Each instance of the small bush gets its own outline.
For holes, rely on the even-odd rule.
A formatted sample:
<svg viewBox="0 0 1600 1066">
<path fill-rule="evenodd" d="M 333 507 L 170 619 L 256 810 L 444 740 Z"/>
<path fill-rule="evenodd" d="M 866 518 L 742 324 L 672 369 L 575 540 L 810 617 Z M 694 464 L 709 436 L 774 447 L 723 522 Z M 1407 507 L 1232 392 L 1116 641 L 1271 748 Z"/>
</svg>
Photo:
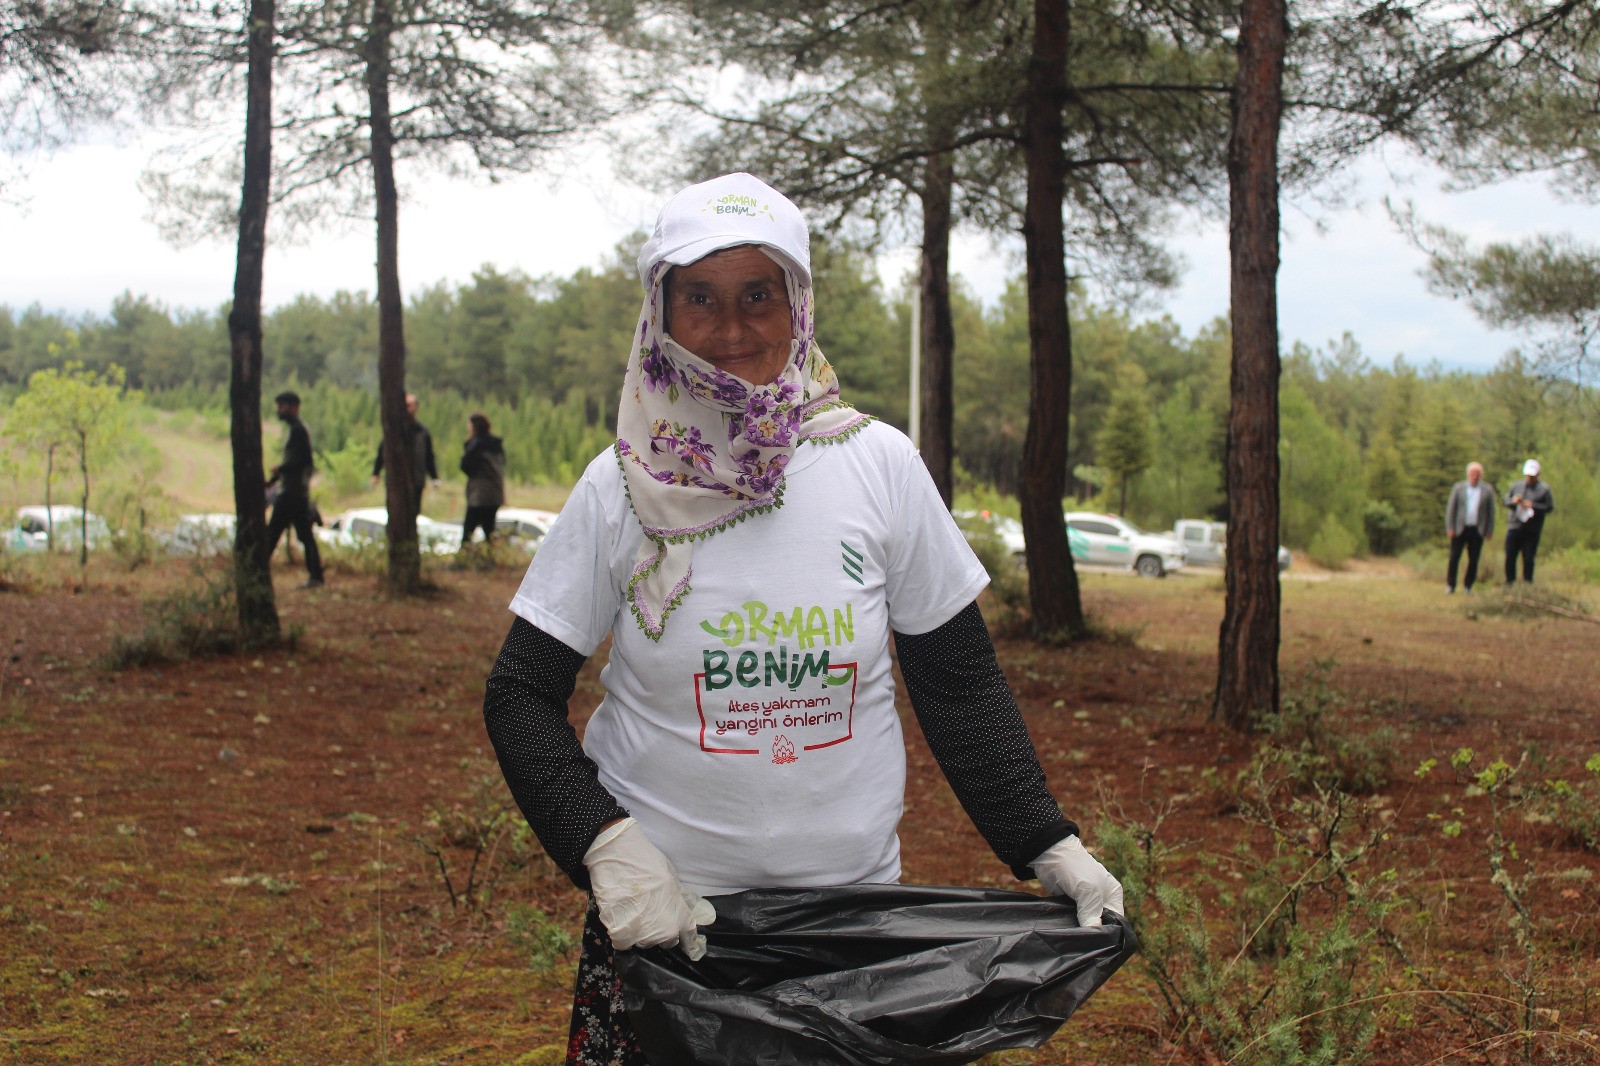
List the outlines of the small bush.
<svg viewBox="0 0 1600 1066">
<path fill-rule="evenodd" d="M 525 956 L 531 969 L 537 972 L 546 971 L 557 965 L 571 961 L 572 953 L 578 942 L 567 920 L 554 918 L 538 906 L 516 902 L 511 902 L 505 908 L 505 925 L 507 939 L 514 948 Z"/>
<path fill-rule="evenodd" d="M 117 636 L 102 661 L 104 668 L 117 670 L 163 662 L 176 662 L 207 655 L 230 654 L 240 646 L 234 579 L 230 561 L 196 569 L 196 579 L 144 605 L 145 625 L 137 634 Z"/>
<path fill-rule="evenodd" d="M 1551 825 L 1563 832 L 1573 845 L 1600 854 L 1600 787 L 1600 753 L 1594 753 L 1583 766 L 1590 776 L 1573 784 L 1562 778 L 1547 779 L 1526 789 L 1527 807 L 1524 816 L 1529 822 Z"/>
<path fill-rule="evenodd" d="M 1385 556 L 1394 556 L 1400 548 L 1405 528 L 1403 520 L 1391 503 L 1381 500 L 1369 500 L 1363 510 L 1362 519 L 1369 552 L 1374 555 Z"/>
<path fill-rule="evenodd" d="M 1394 728 L 1358 721 L 1370 717 L 1351 707 L 1349 700 L 1330 685 L 1331 660 L 1315 661 L 1300 685 L 1284 694 L 1279 715 L 1258 723 L 1258 727 L 1269 739 L 1283 768 L 1298 786 L 1372 795 L 1387 785 L 1394 774 L 1394 755 L 1399 739 Z"/>
<path fill-rule="evenodd" d="M 1372 950 L 1378 922 L 1390 907 L 1387 891 L 1357 893 L 1358 873 L 1382 838 L 1380 810 L 1342 794 L 1322 794 L 1312 800 L 1290 800 L 1280 791 L 1268 788 L 1243 815 L 1271 835 L 1266 848 L 1241 845 L 1232 854 L 1216 855 L 1197 872 L 1177 860 L 1190 849 L 1163 841 L 1159 816 L 1152 825 L 1101 820 L 1095 831 L 1096 851 L 1123 884 L 1127 916 L 1139 932 L 1141 948 L 1137 961 L 1155 983 L 1166 1032 L 1204 1059 L 1250 1066 L 1354 1066 L 1366 1060 L 1377 1027 L 1373 1003 L 1385 977 Z M 1379 887 L 1393 878 L 1386 870 L 1367 883 Z M 1239 898 L 1237 885 L 1247 885 L 1248 899 Z M 1225 923 L 1210 920 L 1215 912 L 1227 915 Z"/>
<path fill-rule="evenodd" d="M 34 553 L 17 552 L 0 549 L 0 592 L 24 592 L 33 589 L 37 582 L 39 563 L 34 560 Z"/>
<path fill-rule="evenodd" d="M 1328 516 L 1306 550 L 1308 557 L 1318 565 L 1330 569 L 1341 569 L 1354 555 L 1358 546 L 1354 535 L 1336 518 Z"/>
</svg>

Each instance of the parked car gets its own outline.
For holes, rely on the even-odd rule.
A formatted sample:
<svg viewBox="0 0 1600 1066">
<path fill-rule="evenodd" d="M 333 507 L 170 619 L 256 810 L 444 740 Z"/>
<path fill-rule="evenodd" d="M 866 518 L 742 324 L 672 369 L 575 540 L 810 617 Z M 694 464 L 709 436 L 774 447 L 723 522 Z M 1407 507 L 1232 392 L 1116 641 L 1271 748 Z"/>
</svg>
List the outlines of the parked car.
<svg viewBox="0 0 1600 1066">
<path fill-rule="evenodd" d="M 1180 519 L 1176 522 L 1171 535 L 1177 538 L 1186 550 L 1188 562 L 1193 565 L 1222 567 L 1225 563 L 1226 549 L 1226 524 L 1207 520 Z M 1292 555 L 1288 549 L 1280 545 L 1277 552 L 1277 569 L 1281 572 L 1288 569 L 1292 562 Z"/>
<path fill-rule="evenodd" d="M 999 541 L 1008 553 L 1020 559 L 1025 554 L 1026 546 L 1021 523 L 1017 519 L 985 510 L 973 510 L 959 509 L 951 512 L 969 542 L 982 537 L 991 537 Z"/>
<path fill-rule="evenodd" d="M 157 539 L 170 554 L 179 555 L 208 556 L 224 554 L 232 550 L 236 527 L 236 514 L 229 512 L 182 514 L 171 531 L 157 533 Z"/>
<path fill-rule="evenodd" d="M 387 510 L 382 506 L 347 510 L 325 525 L 316 529 L 315 534 L 320 542 L 334 546 L 357 547 L 367 544 L 385 542 L 387 533 Z M 453 554 L 459 550 L 461 543 L 461 526 L 436 520 L 420 514 L 417 518 L 417 533 L 422 550 L 435 554 Z"/>
<path fill-rule="evenodd" d="M 44 551 L 50 546 L 52 527 L 56 549 L 77 548 L 84 531 L 84 512 L 80 507 L 69 505 L 26 505 L 17 510 L 15 524 L 4 533 L 4 548 L 17 551 Z M 87 539 L 90 550 L 110 545 L 113 532 L 104 519 L 90 511 L 87 516 Z"/>
<path fill-rule="evenodd" d="M 1079 563 L 1130 568 L 1143 576 L 1160 577 L 1185 565 L 1184 549 L 1176 538 L 1168 534 L 1148 534 L 1116 515 L 1085 512 L 1067 512 L 1064 516 L 1067 526 L 1069 548 L 1075 561 Z"/>
<path fill-rule="evenodd" d="M 497 534 L 532 551 L 536 550 L 556 519 L 558 513 L 544 510 L 510 507 L 502 507 L 497 511 L 495 527 Z"/>
</svg>

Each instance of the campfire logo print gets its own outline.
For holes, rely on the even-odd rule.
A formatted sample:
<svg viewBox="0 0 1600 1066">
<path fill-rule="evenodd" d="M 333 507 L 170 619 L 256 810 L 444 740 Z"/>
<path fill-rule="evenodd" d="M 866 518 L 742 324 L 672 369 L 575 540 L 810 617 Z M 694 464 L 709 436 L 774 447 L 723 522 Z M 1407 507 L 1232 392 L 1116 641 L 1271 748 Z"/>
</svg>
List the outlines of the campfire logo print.
<svg viewBox="0 0 1600 1066">
<path fill-rule="evenodd" d="M 777 735 L 774 740 L 772 748 L 772 762 L 776 765 L 784 765 L 796 762 L 797 757 L 793 743 L 782 735 Z"/>
</svg>

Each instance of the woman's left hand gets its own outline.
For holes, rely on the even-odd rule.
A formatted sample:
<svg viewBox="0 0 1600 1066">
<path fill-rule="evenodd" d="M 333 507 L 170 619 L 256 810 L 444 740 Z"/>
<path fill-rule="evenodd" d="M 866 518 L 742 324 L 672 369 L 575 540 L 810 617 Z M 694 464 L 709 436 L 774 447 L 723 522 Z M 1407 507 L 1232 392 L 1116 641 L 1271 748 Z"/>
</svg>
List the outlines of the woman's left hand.
<svg viewBox="0 0 1600 1066">
<path fill-rule="evenodd" d="M 1120 915 L 1124 913 L 1123 889 L 1119 881 L 1085 849 L 1080 839 L 1075 834 L 1065 838 L 1041 854 L 1031 865 L 1042 885 L 1053 895 L 1067 895 L 1077 904 L 1079 923 L 1086 928 L 1102 926 L 1102 912 L 1108 910 Z"/>
</svg>

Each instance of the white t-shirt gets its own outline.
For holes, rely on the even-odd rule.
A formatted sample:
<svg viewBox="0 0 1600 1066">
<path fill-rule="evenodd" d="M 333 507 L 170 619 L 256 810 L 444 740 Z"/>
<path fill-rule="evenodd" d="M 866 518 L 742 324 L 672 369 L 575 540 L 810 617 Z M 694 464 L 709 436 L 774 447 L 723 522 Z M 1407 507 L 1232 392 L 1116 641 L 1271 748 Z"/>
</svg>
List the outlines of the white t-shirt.
<svg viewBox="0 0 1600 1066">
<path fill-rule="evenodd" d="M 609 449 L 591 463 L 532 561 L 510 609 L 585 656 L 613 633 L 610 659 L 601 676 L 607 694 L 589 723 L 583 743 L 604 784 L 672 861 L 686 886 L 705 895 L 759 887 L 811 887 L 897 880 L 905 761 L 888 646 L 890 629 L 917 635 L 937 628 L 974 600 L 988 578 L 945 508 L 911 441 L 892 427 L 874 421 L 841 444 L 801 444 L 787 469 L 784 505 L 694 544 L 690 592 L 668 619 L 659 643 L 643 634 L 625 603 L 625 591 L 643 535 L 626 497 L 616 457 Z"/>
</svg>

